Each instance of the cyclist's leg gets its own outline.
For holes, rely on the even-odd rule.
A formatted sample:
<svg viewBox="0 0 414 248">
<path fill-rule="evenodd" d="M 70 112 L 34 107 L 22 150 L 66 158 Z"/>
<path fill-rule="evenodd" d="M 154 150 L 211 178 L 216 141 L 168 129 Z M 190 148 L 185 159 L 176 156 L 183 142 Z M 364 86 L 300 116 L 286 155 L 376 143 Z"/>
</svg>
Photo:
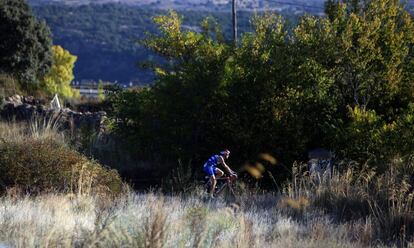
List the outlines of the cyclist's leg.
<svg viewBox="0 0 414 248">
<path fill-rule="evenodd" d="M 208 185 L 210 186 L 209 189 L 208 194 L 209 192 L 210 196 L 213 196 L 214 192 L 214 189 L 216 185 L 215 172 L 215 168 L 212 166 L 204 166 L 204 171 L 209 177 L 209 181 Z"/>
<path fill-rule="evenodd" d="M 223 181 L 219 184 L 219 183 L 215 183 L 217 184 L 215 185 L 220 184 L 219 185 L 215 187 L 215 194 L 220 194 L 220 193 L 226 186 L 227 182 Z M 216 180 L 224 176 L 224 172 L 221 170 L 217 168 L 215 170 Z"/>
<path fill-rule="evenodd" d="M 215 167 L 211 167 L 211 171 L 209 173 L 216 176 L 211 176 L 211 179 L 210 179 L 212 183 L 210 191 L 210 196 L 213 197 L 214 195 L 217 183 L 217 178 L 219 178 L 223 176 L 224 174 L 225 173 L 221 170 Z"/>
<path fill-rule="evenodd" d="M 224 174 L 224 172 L 218 168 L 215 168 L 215 172 L 216 178 L 219 178 L 223 176 Z"/>
</svg>

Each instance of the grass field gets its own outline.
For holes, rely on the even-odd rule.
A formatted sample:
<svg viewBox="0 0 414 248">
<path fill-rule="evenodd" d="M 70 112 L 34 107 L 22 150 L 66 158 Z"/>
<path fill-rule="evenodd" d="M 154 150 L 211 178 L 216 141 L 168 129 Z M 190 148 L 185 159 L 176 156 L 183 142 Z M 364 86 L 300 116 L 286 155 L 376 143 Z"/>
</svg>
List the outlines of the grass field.
<svg viewBox="0 0 414 248">
<path fill-rule="evenodd" d="M 9 247 L 278 247 L 413 247 L 414 221 L 414 193 L 406 170 L 414 165 L 395 161 L 390 170 L 379 174 L 373 169 L 355 167 L 351 164 L 341 165 L 342 171 L 334 171 L 330 177 L 317 180 L 311 177 L 305 167 L 294 164 L 291 181 L 278 193 L 262 193 L 244 186 L 242 181 L 236 188 L 236 198 L 228 202 L 221 198 L 206 201 L 201 189 L 194 186 L 180 195 L 156 193 L 136 193 L 126 187 L 120 191 L 85 190 L 84 183 L 91 189 L 99 185 L 113 185 L 118 176 L 110 174 L 115 181 L 100 181 L 81 176 L 75 180 L 77 187 L 64 188 L 59 192 L 49 187 L 38 188 L 43 190 L 27 196 L 27 185 L 33 185 L 32 179 L 28 177 L 30 184 L 26 184 L 10 181 L 0 196 L 0 248 Z M 16 169 L 16 175 L 20 175 L 22 165 L 29 166 L 37 156 L 32 144 L 48 144 L 54 140 L 54 146 L 69 149 L 65 136 L 49 125 L 36 122 L 26 125 L 11 123 L 0 123 L 0 148 L 5 148 L 10 142 L 33 152 L 16 153 L 12 159 L 1 153 L 0 165 Z M 37 161 L 37 167 L 49 166 L 49 160 Z M 53 166 L 41 177 L 54 175 Z M 50 149 L 43 153 L 59 156 Z M 74 169 L 78 160 L 74 159 Z M 58 157 L 55 161 L 63 161 Z"/>
<path fill-rule="evenodd" d="M 165 196 L 150 193 L 146 194 L 129 193 L 117 199 L 105 199 L 88 196 L 59 195 L 51 194 L 35 197 L 17 197 L 11 192 L 0 200 L 0 242 L 7 247 L 285 247 L 362 247 L 375 246 L 372 242 L 373 228 L 370 218 L 338 224 L 326 215 L 315 212 L 305 214 L 299 219 L 286 216 L 279 202 L 280 198 L 273 195 L 267 195 L 252 197 L 236 204 L 228 204 L 221 200 L 215 200 L 211 202 L 203 202 L 199 196 L 195 195 L 189 197 Z"/>
</svg>

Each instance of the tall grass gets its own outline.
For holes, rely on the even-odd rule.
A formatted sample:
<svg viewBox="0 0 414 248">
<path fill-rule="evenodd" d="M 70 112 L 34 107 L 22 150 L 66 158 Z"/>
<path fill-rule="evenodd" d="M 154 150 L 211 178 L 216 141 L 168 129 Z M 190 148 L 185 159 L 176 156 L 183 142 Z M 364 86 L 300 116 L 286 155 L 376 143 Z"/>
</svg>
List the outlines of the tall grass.
<svg viewBox="0 0 414 248">
<path fill-rule="evenodd" d="M 12 95 L 21 93 L 21 91 L 19 83 L 13 76 L 7 74 L 1 73 L 0 74 L 0 99 Z M 1 104 L 1 100 L 0 102 Z"/>
<path fill-rule="evenodd" d="M 414 193 L 411 179 L 405 170 L 413 165 L 393 163 L 386 172 L 380 174 L 376 172 L 374 168 L 366 167 L 358 169 L 351 165 L 344 166 L 346 169 L 341 171 L 335 170 L 331 178 L 326 178 L 322 180 L 316 180 L 299 166 L 295 166 L 293 179 L 284 192 L 284 197 L 282 201 L 292 214 L 303 218 L 305 213 L 320 211 L 324 214 L 332 216 L 333 220 L 344 223 L 365 223 L 358 235 L 366 235 L 364 239 L 369 243 L 373 243 L 379 240 L 388 244 L 406 245 L 414 239 Z"/>
<path fill-rule="evenodd" d="M 30 121 L 26 122 L 7 121 L 0 121 L 0 139 L 10 142 L 24 142 L 28 140 L 52 140 L 62 145 L 67 145 L 68 141 L 64 133 L 59 130 L 59 120 L 60 116 L 58 114 L 47 117 L 45 117 L 34 115 Z"/>
<path fill-rule="evenodd" d="M 64 135 L 59 131 L 55 121 L 38 119 L 28 123 L 0 123 L 0 189 L 6 181 L 18 187 L 7 188 L 5 195 L 0 198 L 0 244 L 12 247 L 383 247 L 412 247 L 414 232 L 414 196 L 411 175 L 414 163 L 403 164 L 399 159 L 389 166 L 389 170 L 380 174 L 368 166 L 361 169 L 351 165 L 344 165 L 341 171 L 335 170 L 329 178 L 315 179 L 301 165 L 295 165 L 291 182 L 279 194 L 256 194 L 246 191 L 238 195 L 235 202 L 230 204 L 219 199 L 207 202 L 202 200 L 198 190 L 191 190 L 187 187 L 182 188 L 186 193 L 180 196 L 165 196 L 154 194 L 142 194 L 128 193 L 114 197 L 99 193 L 119 189 L 121 182 L 118 173 L 103 168 L 98 164 L 71 150 Z M 172 179 L 173 185 L 186 185 L 192 174 L 182 167 L 176 174 L 182 177 Z M 44 190 L 35 196 L 28 196 L 18 191 L 22 185 L 29 189 L 38 187 Z"/>
<path fill-rule="evenodd" d="M 260 200 L 255 207 L 234 209 L 219 200 L 206 203 L 195 196 L 184 199 L 179 197 L 169 197 L 151 194 L 142 195 L 130 193 L 114 201 L 93 197 L 74 197 L 50 195 L 36 197 L 14 198 L 8 195 L 0 200 L 0 243 L 15 247 L 247 247 L 367 247 L 366 235 L 360 232 L 369 224 L 363 221 L 341 224 L 334 223 L 329 217 L 316 216 L 305 221 L 298 221 L 283 215 L 276 205 L 278 197 L 274 196 L 270 199 L 276 204 L 266 209 L 260 208 Z"/>
</svg>

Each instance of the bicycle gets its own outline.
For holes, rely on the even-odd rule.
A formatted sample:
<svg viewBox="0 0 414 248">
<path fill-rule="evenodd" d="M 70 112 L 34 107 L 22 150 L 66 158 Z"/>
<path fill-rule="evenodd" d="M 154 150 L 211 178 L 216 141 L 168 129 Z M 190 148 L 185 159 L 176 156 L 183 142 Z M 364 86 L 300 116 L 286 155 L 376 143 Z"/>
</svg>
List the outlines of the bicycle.
<svg viewBox="0 0 414 248">
<path fill-rule="evenodd" d="M 236 180 L 237 180 L 237 176 L 236 174 L 233 174 L 229 175 L 225 175 L 219 178 L 216 178 L 217 181 L 216 186 L 214 190 L 213 196 L 216 197 L 223 196 L 227 201 L 231 198 L 235 198 L 236 196 L 235 191 L 233 186 Z M 206 181 L 204 185 L 205 191 L 205 193 L 209 195 L 210 194 L 211 186 L 211 181 L 209 176 L 206 176 L 205 179 Z"/>
</svg>

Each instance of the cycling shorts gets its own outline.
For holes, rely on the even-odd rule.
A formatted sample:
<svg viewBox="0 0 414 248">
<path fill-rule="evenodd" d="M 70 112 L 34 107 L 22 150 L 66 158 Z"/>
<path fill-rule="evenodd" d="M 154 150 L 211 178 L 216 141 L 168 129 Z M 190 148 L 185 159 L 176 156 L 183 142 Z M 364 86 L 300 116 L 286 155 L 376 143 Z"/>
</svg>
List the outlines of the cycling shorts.
<svg viewBox="0 0 414 248">
<path fill-rule="evenodd" d="M 205 173 L 209 176 L 212 176 L 216 174 L 217 170 L 217 168 L 213 166 L 209 166 L 205 164 L 203 169 Z"/>
</svg>

